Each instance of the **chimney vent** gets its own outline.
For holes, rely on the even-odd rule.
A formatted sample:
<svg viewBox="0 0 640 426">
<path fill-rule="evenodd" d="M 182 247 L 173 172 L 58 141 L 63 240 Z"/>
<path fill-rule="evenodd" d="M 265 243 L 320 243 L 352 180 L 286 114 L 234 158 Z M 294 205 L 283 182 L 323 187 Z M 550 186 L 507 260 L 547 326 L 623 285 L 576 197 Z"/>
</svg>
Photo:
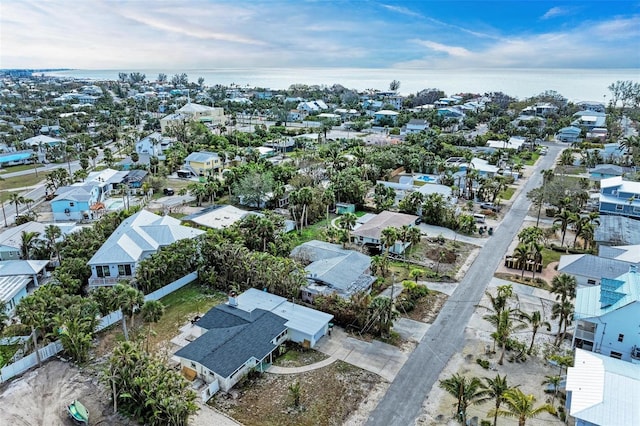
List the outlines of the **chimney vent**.
<svg viewBox="0 0 640 426">
<path fill-rule="evenodd" d="M 235 291 L 231 291 L 228 295 L 228 305 L 232 307 L 237 307 L 238 305 L 237 294 Z"/>
</svg>

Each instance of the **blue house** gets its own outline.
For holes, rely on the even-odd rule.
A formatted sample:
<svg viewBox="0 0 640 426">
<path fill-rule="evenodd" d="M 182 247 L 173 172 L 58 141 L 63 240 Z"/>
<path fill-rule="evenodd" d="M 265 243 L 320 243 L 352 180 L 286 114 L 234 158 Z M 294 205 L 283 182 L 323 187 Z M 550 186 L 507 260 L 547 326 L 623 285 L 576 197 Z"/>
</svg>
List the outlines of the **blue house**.
<svg viewBox="0 0 640 426">
<path fill-rule="evenodd" d="M 580 128 L 572 126 L 561 128 L 556 135 L 556 140 L 563 142 L 573 143 L 578 141 L 582 130 Z"/>
<path fill-rule="evenodd" d="M 593 168 L 589 170 L 590 179 L 599 181 L 600 180 L 619 176 L 623 176 L 625 172 L 625 168 L 614 164 L 600 164 Z"/>
<path fill-rule="evenodd" d="M 637 219 L 640 219 L 640 182 L 635 182 L 623 180 L 622 176 L 617 176 L 601 180 L 600 185 L 601 188 L 599 210 L 600 214 L 619 215 Z"/>
<path fill-rule="evenodd" d="M 58 194 L 51 202 L 51 206 L 55 222 L 56 221 L 82 220 L 84 217 L 89 217 L 91 205 L 99 201 L 99 190 L 97 187 L 86 185 L 88 186 L 72 186 L 59 188 L 57 192 Z"/>
</svg>

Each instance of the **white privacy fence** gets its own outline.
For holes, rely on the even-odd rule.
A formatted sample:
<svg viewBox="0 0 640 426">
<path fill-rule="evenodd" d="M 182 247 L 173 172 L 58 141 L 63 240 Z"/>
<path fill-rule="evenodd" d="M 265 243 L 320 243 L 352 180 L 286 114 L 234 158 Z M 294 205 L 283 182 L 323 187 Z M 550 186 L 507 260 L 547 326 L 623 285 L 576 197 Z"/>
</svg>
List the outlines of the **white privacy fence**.
<svg viewBox="0 0 640 426">
<path fill-rule="evenodd" d="M 0 383 L 4 382 L 20 374 L 37 365 L 37 358 L 35 352 L 19 360 L 0 369 Z M 167 295 L 181 288 L 197 279 L 197 272 L 193 272 L 145 296 L 145 301 L 152 300 L 158 300 Z M 43 361 L 57 354 L 63 350 L 62 345 L 60 341 L 56 341 L 39 350 L 40 358 Z M 100 331 L 114 324 L 122 319 L 122 312 L 119 310 L 102 317 L 96 331 Z M 21 340 L 26 336 L 20 336 L 16 339 Z"/>
</svg>

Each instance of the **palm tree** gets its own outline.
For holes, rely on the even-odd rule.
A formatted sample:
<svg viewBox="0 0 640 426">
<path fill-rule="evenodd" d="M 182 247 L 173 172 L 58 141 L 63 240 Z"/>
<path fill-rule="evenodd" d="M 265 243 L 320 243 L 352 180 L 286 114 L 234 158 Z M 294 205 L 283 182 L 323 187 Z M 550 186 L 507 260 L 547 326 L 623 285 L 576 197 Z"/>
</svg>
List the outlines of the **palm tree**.
<svg viewBox="0 0 640 426">
<path fill-rule="evenodd" d="M 375 276 L 379 271 L 383 277 L 387 277 L 386 276 L 388 270 L 389 264 L 388 258 L 385 256 L 375 255 L 377 256 L 372 256 L 371 261 L 371 271 Z"/>
<path fill-rule="evenodd" d="M 296 381 L 296 382 L 288 386 L 289 395 L 292 401 L 293 407 L 298 408 L 300 405 L 300 401 L 302 394 L 302 389 L 300 383 L 300 381 Z"/>
<path fill-rule="evenodd" d="M 532 337 L 530 345 L 528 349 L 527 354 L 531 354 L 534 344 L 536 335 L 538 330 L 541 326 L 545 326 L 547 328 L 547 332 L 551 330 L 551 326 L 549 322 L 543 320 L 542 315 L 539 311 L 535 311 L 531 313 L 522 313 L 521 318 L 531 326 L 532 332 Z"/>
<path fill-rule="evenodd" d="M 573 215 L 569 210 L 564 209 L 556 213 L 554 217 L 554 224 L 559 223 L 562 234 L 561 246 L 564 246 L 564 242 L 568 226 L 572 223 L 573 219 Z"/>
<path fill-rule="evenodd" d="M 16 213 L 16 217 L 19 216 L 19 205 L 25 203 L 25 198 L 18 193 L 19 192 L 9 193 L 9 199 L 10 203 L 15 205 Z"/>
<path fill-rule="evenodd" d="M 514 251 L 513 256 L 517 261 L 522 271 L 521 278 L 523 278 L 527 263 L 529 259 L 530 252 L 528 247 L 523 244 L 518 245 Z"/>
<path fill-rule="evenodd" d="M 536 398 L 532 395 L 527 395 L 517 388 L 508 389 L 504 394 L 504 403 L 507 408 L 498 410 L 492 409 L 489 413 L 490 416 L 496 415 L 501 417 L 518 418 L 518 426 L 525 426 L 527 419 L 535 418 L 544 411 L 553 414 L 556 412 L 550 404 L 546 404 L 536 407 L 535 406 Z"/>
<path fill-rule="evenodd" d="M 439 387 L 446 391 L 457 399 L 455 418 L 461 423 L 466 424 L 467 414 L 467 410 L 469 406 L 476 405 L 484 401 L 486 387 L 479 378 L 475 377 L 471 378 L 467 378 L 458 374 L 455 374 L 449 378 L 439 381 Z"/>
<path fill-rule="evenodd" d="M 506 375 L 501 377 L 498 373 L 495 378 L 484 378 L 486 388 L 485 395 L 488 399 L 492 399 L 495 401 L 495 405 L 494 410 L 497 412 L 500 408 L 501 405 L 504 400 L 504 394 L 507 390 L 511 389 L 508 385 Z M 493 425 L 496 426 L 497 422 L 497 414 L 494 414 Z"/>
<path fill-rule="evenodd" d="M 559 318 L 558 331 L 554 344 L 557 346 L 564 340 L 566 333 L 567 326 L 572 323 L 574 308 L 574 304 L 567 300 L 562 302 L 556 302 L 552 307 L 552 319 Z"/>
<path fill-rule="evenodd" d="M 60 248 L 56 240 L 61 237 L 62 233 L 60 228 L 55 225 L 47 225 L 45 228 L 45 236 L 48 242 L 49 250 L 55 252 L 58 259 L 58 263 L 61 264 Z"/>
<path fill-rule="evenodd" d="M 564 301 L 569 300 L 575 298 L 577 286 L 577 282 L 575 277 L 565 273 L 556 275 L 552 280 L 550 291 L 556 294 L 556 300 Z"/>
<path fill-rule="evenodd" d="M 39 366 L 41 365 L 41 361 L 38 344 L 38 330 L 44 330 L 47 324 L 46 311 L 46 301 L 36 294 L 32 294 L 20 300 L 16 307 L 16 315 L 22 323 L 31 327 L 31 337 L 33 341 L 37 361 Z"/>
<path fill-rule="evenodd" d="M 131 317 L 131 321 L 133 324 L 133 316 L 136 311 L 144 302 L 144 297 L 143 293 L 129 285 L 118 283 L 114 289 L 118 303 L 118 304 L 123 316 L 122 321 L 124 337 L 128 341 L 127 317 Z"/>
<path fill-rule="evenodd" d="M 396 228 L 391 227 L 387 227 L 381 231 L 381 241 L 386 250 L 386 256 L 388 257 L 391 249 L 395 244 L 398 239 L 398 234 Z"/>
<path fill-rule="evenodd" d="M 393 302 L 390 297 L 378 296 L 372 300 L 369 306 L 371 317 L 370 324 L 377 324 L 377 332 L 382 336 L 387 336 L 394 320 L 398 313 L 393 308 Z"/>
<path fill-rule="evenodd" d="M 35 245 L 40 234 L 39 232 L 33 232 L 23 231 L 21 234 L 21 256 L 23 260 L 30 260 L 30 255 Z"/>
<path fill-rule="evenodd" d="M 562 381 L 562 377 L 559 375 L 552 376 L 546 375 L 544 381 L 540 384 L 545 385 L 552 385 L 554 390 L 553 394 L 552 405 L 554 404 L 556 398 Z"/>
<path fill-rule="evenodd" d="M 504 356 L 506 351 L 507 344 L 512 334 L 517 331 L 524 329 L 526 326 L 516 314 L 516 311 L 511 309 L 506 309 L 497 314 L 486 315 L 482 317 L 495 327 L 496 331 L 490 336 L 497 342 L 501 348 L 501 354 L 497 364 L 503 365 Z"/>
<path fill-rule="evenodd" d="M 357 216 L 353 213 L 348 212 L 348 213 L 343 214 L 340 220 L 340 224 L 339 224 L 341 229 L 344 229 L 350 232 L 354 227 L 357 221 Z"/>
<path fill-rule="evenodd" d="M 152 332 L 152 324 L 158 322 L 164 313 L 165 306 L 158 300 L 150 300 L 145 302 L 142 306 L 141 310 L 143 318 L 143 321 L 149 324 L 147 335 L 147 353 L 149 350 L 149 338 Z"/>
</svg>

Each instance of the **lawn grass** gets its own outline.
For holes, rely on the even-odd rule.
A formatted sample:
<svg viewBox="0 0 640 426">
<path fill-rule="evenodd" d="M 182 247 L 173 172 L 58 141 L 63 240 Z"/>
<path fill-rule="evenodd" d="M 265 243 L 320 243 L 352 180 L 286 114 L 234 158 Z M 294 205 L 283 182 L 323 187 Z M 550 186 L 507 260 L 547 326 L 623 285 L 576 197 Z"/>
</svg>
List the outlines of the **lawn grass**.
<svg viewBox="0 0 640 426">
<path fill-rule="evenodd" d="M 545 267 L 550 263 L 559 261 L 561 256 L 563 255 L 563 253 L 553 250 L 545 248 L 542 250 L 543 262 L 543 267 Z"/>
<path fill-rule="evenodd" d="M 5 202 L 9 199 L 11 191 L 19 188 L 35 186 L 43 182 L 46 178 L 47 174 L 45 173 L 39 173 L 38 178 L 33 174 L 26 175 L 8 178 L 0 181 L 0 191 L 3 191 L 0 195 L 0 200 Z"/>
<path fill-rule="evenodd" d="M 512 187 L 507 187 L 506 189 L 500 192 L 499 197 L 500 198 L 503 200 L 510 200 L 514 194 L 516 190 L 516 188 Z"/>
<path fill-rule="evenodd" d="M 165 311 L 160 321 L 152 327 L 155 335 L 150 337 L 150 347 L 156 347 L 157 344 L 168 341 L 179 334 L 179 328 L 185 324 L 188 320 L 198 315 L 202 315 L 214 306 L 222 302 L 226 299 L 226 295 L 218 292 L 212 293 L 206 288 L 196 282 L 188 285 L 166 296 L 160 300 L 165 307 Z"/>
<path fill-rule="evenodd" d="M 312 240 L 324 240 L 324 234 L 327 228 L 327 224 L 334 218 L 337 217 L 334 215 L 330 215 L 329 222 L 325 219 L 315 224 L 309 226 L 299 231 L 292 231 L 290 234 L 293 240 L 293 246 L 296 246 Z"/>
<path fill-rule="evenodd" d="M 34 165 L 30 164 L 26 164 L 24 165 L 18 165 L 14 166 L 4 167 L 0 170 L 0 174 L 11 173 L 27 170 L 32 170 L 35 175 Z M 40 164 L 39 164 L 35 167 L 38 168 L 44 167 L 44 165 Z"/>
<path fill-rule="evenodd" d="M 534 165 L 540 156 L 539 152 L 535 151 L 531 153 L 532 155 L 531 159 L 527 160 L 524 160 L 523 163 L 528 166 L 530 166 Z"/>
</svg>

